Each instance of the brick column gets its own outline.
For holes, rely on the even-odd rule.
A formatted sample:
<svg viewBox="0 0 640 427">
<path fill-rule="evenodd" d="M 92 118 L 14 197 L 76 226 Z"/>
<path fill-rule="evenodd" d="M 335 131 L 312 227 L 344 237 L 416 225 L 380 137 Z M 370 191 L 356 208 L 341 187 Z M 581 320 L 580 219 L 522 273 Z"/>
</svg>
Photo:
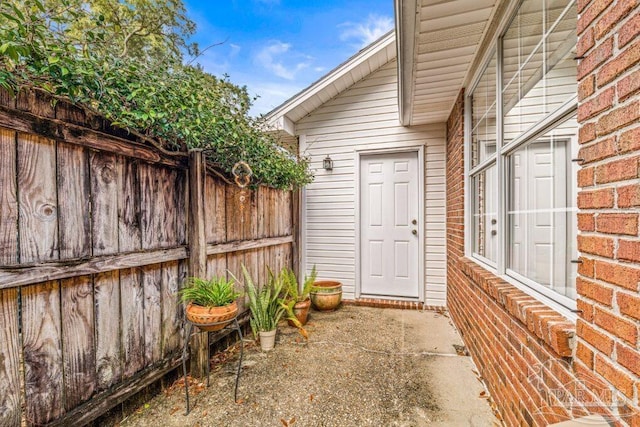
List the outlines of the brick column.
<svg viewBox="0 0 640 427">
<path fill-rule="evenodd" d="M 578 112 L 581 167 L 578 177 L 580 192 L 578 198 L 578 246 L 583 258 L 577 281 L 579 318 L 577 325 L 577 339 L 573 366 L 577 377 L 602 398 L 604 405 L 630 425 L 640 425 L 639 399 L 640 389 L 640 243 L 639 235 L 640 187 L 640 68 L 638 64 L 640 57 L 640 15 L 638 1 L 578 0 L 578 57 L 579 105 Z"/>
</svg>

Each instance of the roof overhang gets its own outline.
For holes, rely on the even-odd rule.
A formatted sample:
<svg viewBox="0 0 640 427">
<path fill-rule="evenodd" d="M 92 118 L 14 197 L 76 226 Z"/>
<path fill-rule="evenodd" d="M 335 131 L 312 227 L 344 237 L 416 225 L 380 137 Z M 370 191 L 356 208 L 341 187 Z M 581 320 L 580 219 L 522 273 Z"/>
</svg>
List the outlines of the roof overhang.
<svg viewBox="0 0 640 427">
<path fill-rule="evenodd" d="M 442 122 L 447 120 L 459 92 L 469 78 L 475 64 L 482 53 L 481 43 L 486 39 L 486 35 L 501 0 L 395 0 L 398 61 L 399 116 L 402 124 L 408 126 Z"/>
<path fill-rule="evenodd" d="M 396 57 L 395 32 L 390 31 L 375 42 L 364 48 L 320 79 L 302 91 L 298 93 L 270 112 L 266 114 L 265 118 L 270 126 L 281 134 L 295 135 L 295 123 L 325 103 L 381 67 Z"/>
</svg>

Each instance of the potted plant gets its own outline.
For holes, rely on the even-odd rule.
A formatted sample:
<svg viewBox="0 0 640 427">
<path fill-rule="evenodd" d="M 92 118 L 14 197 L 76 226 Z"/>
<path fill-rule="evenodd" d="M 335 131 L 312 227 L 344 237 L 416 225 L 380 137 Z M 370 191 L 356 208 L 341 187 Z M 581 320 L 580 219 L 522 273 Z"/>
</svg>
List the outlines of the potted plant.
<svg viewBox="0 0 640 427">
<path fill-rule="evenodd" d="M 314 265 L 309 276 L 305 276 L 304 282 L 300 285 L 293 270 L 286 268 L 282 270 L 279 276 L 283 282 L 283 286 L 289 296 L 282 302 L 286 305 L 287 319 L 291 325 L 299 327 L 303 326 L 307 323 L 309 310 L 311 305 L 310 294 L 317 275 L 316 267 Z"/>
<path fill-rule="evenodd" d="M 245 293 L 248 298 L 248 303 L 251 314 L 250 323 L 254 336 L 259 336 L 262 350 L 267 351 L 273 349 L 275 342 L 275 337 L 278 323 L 284 314 L 285 310 L 282 306 L 281 301 L 281 294 L 283 291 L 283 281 L 277 280 L 271 273 L 268 282 L 261 287 L 256 286 L 245 266 L 242 264 L 242 271 L 244 278 Z"/>
<path fill-rule="evenodd" d="M 342 286 L 341 282 L 329 280 L 324 280 L 320 281 L 316 281 L 313 285 L 310 293 L 310 297 L 314 307 L 320 311 L 331 311 L 336 309 L 340 305 L 342 296 Z"/>
<path fill-rule="evenodd" d="M 213 277 L 209 280 L 196 277 L 192 277 L 187 280 L 187 285 L 179 291 L 181 302 L 187 303 L 186 310 L 186 316 L 188 320 L 204 331 L 213 331 L 220 330 L 234 319 L 238 313 L 238 308 L 236 300 L 241 294 L 234 289 L 234 281 L 221 277 Z"/>
</svg>

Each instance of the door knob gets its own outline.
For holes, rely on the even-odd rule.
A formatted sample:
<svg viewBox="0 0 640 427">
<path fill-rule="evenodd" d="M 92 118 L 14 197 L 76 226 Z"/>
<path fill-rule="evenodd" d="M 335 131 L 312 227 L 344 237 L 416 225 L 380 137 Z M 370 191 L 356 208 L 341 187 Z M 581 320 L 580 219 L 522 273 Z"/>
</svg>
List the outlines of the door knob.
<svg viewBox="0 0 640 427">
<path fill-rule="evenodd" d="M 412 220 L 412 224 L 415 225 L 417 224 L 417 220 L 413 219 L 415 220 Z"/>
<path fill-rule="evenodd" d="M 417 235 L 417 230 L 413 229 L 415 230 L 412 230 L 412 234 L 415 235 Z"/>
</svg>

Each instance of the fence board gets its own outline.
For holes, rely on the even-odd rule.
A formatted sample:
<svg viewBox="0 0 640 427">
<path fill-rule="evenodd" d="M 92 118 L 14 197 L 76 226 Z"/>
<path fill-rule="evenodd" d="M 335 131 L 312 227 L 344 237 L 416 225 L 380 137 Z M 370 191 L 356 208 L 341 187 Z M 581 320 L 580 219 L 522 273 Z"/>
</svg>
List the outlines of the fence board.
<svg viewBox="0 0 640 427">
<path fill-rule="evenodd" d="M 188 183 L 187 174 L 184 170 L 176 170 L 171 171 L 176 180 L 173 183 L 169 182 L 165 183 L 166 188 L 170 188 L 173 196 L 173 201 L 171 205 L 175 212 L 175 245 L 182 245 L 187 243 L 187 220 L 188 212 L 187 208 L 188 194 Z"/>
<path fill-rule="evenodd" d="M 60 243 L 60 259 L 67 259 L 84 257 L 90 255 L 91 250 L 90 229 L 89 200 L 89 186 L 88 161 L 87 154 L 83 148 L 65 143 L 58 143 L 58 164 L 57 168 L 59 229 Z"/>
<path fill-rule="evenodd" d="M 141 165 L 139 169 L 141 190 L 141 220 L 144 249 L 175 246 L 184 241 L 184 231 L 178 228 L 183 228 L 184 220 L 184 186 L 178 189 L 178 185 L 181 181 L 176 171 L 171 171 L 166 168 L 149 165 Z"/>
<path fill-rule="evenodd" d="M 110 271 L 98 274 L 94 278 L 95 300 L 96 309 L 95 314 L 96 336 L 96 360 L 97 382 L 98 389 L 105 389 L 121 381 L 123 368 L 120 356 L 122 346 L 121 342 L 120 305 L 119 271 Z"/>
<path fill-rule="evenodd" d="M 143 368 L 145 360 L 144 321 L 144 303 L 143 286 L 141 282 L 140 271 L 138 268 L 120 270 L 121 315 L 124 371 L 124 377 L 127 378 L 132 376 Z"/>
<path fill-rule="evenodd" d="M 118 242 L 118 183 L 116 155 L 92 151 L 90 155 L 91 193 L 91 206 L 93 255 L 104 255 L 117 253 L 119 249 Z"/>
<path fill-rule="evenodd" d="M 182 305 L 178 303 L 177 292 L 180 288 L 186 272 L 185 266 L 184 262 L 169 262 L 162 265 L 162 334 L 162 351 L 163 357 L 167 357 L 177 351 L 181 345 L 181 320 L 183 317 L 183 312 Z"/>
<path fill-rule="evenodd" d="M 236 187 L 226 186 L 225 203 L 226 230 L 227 242 L 241 240 L 242 236 L 242 217 L 238 208 L 238 203 L 239 189 Z"/>
<path fill-rule="evenodd" d="M 19 204 L 19 236 L 20 258 L 21 262 L 31 262 L 58 259 L 57 206 L 56 179 L 56 162 L 55 143 L 51 140 L 36 136 L 18 133 L 18 165 L 17 169 Z"/>
<path fill-rule="evenodd" d="M 90 398 L 96 389 L 96 364 L 94 334 L 94 315 L 93 284 L 90 276 L 82 276 L 70 279 L 61 280 L 62 296 L 62 333 L 64 372 L 65 400 L 64 398 L 65 409 L 69 411 Z"/>
<path fill-rule="evenodd" d="M 118 192 L 118 217 L 119 251 L 135 251 L 142 249 L 142 240 L 139 214 L 140 212 L 140 192 L 137 162 L 131 159 L 121 158 L 118 164 L 118 173 L 120 188 Z"/>
<path fill-rule="evenodd" d="M 59 417 L 64 412 L 63 391 L 60 302 L 60 286 L 58 281 L 53 281 L 22 288 L 22 302 L 23 340 L 25 375 L 26 416 L 29 424 L 44 424 Z"/>
<path fill-rule="evenodd" d="M 217 255 L 208 256 L 207 261 L 207 277 L 210 278 L 214 276 L 221 277 L 227 277 L 227 271 L 226 254 L 219 254 Z"/>
<path fill-rule="evenodd" d="M 142 273 L 144 293 L 144 343 L 146 364 L 149 365 L 158 362 L 162 357 L 161 339 L 162 321 L 160 308 L 162 303 L 162 299 L 161 295 L 162 289 L 162 264 L 156 264 L 142 268 Z"/>
<path fill-rule="evenodd" d="M 86 116 L 83 109 L 65 101 L 60 100 L 56 103 L 55 110 L 55 118 L 63 121 L 69 123 L 80 125 L 84 125 L 86 120 Z"/>
<path fill-rule="evenodd" d="M 8 265 L 15 264 L 18 260 L 18 207 L 16 185 L 16 133 L 10 129 L 0 128 L 0 263 Z"/>
<path fill-rule="evenodd" d="M 19 349 L 18 314 L 18 292 L 16 288 L 7 290 L 0 290 L 0 333 L 0 347 L 3 357 L 0 358 L 0 425 L 8 427 L 16 427 L 21 425 L 21 399 L 19 371 Z"/>
<path fill-rule="evenodd" d="M 214 178 L 209 175 L 205 176 L 204 190 L 205 230 L 206 243 L 213 243 L 217 242 L 216 235 L 217 228 L 216 209 L 217 202 L 216 199 L 217 186 Z"/>
<path fill-rule="evenodd" d="M 21 132 L 32 134 L 41 134 L 46 137 L 60 141 L 66 142 L 101 151 L 116 153 L 149 162 L 164 164 L 178 168 L 184 168 L 185 156 L 180 154 L 173 156 L 162 155 L 156 150 L 148 146 L 89 128 L 75 125 L 59 120 L 36 117 L 31 114 L 0 105 L 0 125 Z M 102 119 L 95 117 L 88 117 L 87 122 L 93 121 L 101 123 Z"/>
</svg>

